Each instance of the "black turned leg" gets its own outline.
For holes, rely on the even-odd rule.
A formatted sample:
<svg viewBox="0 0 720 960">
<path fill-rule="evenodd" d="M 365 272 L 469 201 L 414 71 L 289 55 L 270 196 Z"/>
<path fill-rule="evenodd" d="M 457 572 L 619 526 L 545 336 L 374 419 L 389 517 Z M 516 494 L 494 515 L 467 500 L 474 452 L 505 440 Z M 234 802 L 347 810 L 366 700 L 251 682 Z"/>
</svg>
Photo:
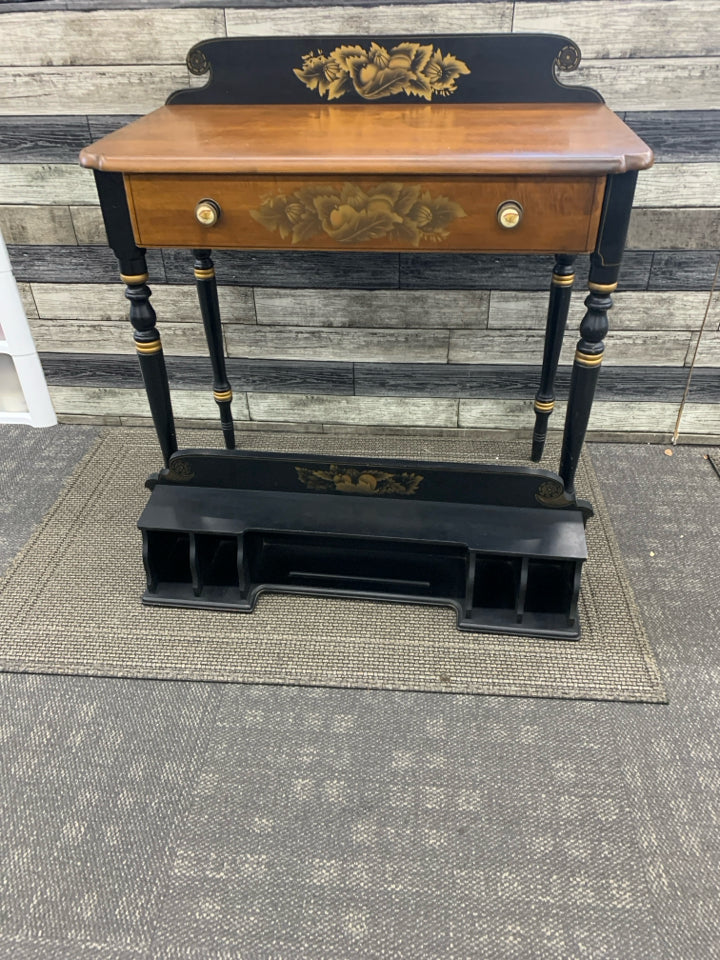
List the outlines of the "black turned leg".
<svg viewBox="0 0 720 960">
<path fill-rule="evenodd" d="M 167 374 L 160 337 L 155 325 L 156 315 L 149 301 L 151 292 L 147 284 L 148 277 L 145 250 L 135 243 L 122 174 L 96 171 L 94 173 L 104 222 L 109 244 L 118 260 L 122 279 L 127 288 L 125 294 L 130 302 L 130 319 L 134 329 L 134 338 L 153 420 L 166 466 L 172 453 L 178 449 Z"/>
<path fill-rule="evenodd" d="M 580 337 L 574 358 L 559 470 L 567 494 L 574 495 L 575 476 L 591 413 L 596 385 L 605 348 L 604 339 L 608 330 L 607 312 L 612 306 L 611 293 L 616 289 L 621 260 L 625 245 L 637 175 L 635 171 L 607 177 L 599 230 L 595 250 L 590 256 L 589 295 L 585 301 L 587 309 L 580 326 Z"/>
<path fill-rule="evenodd" d="M 532 441 L 531 459 L 535 462 L 541 461 L 547 435 L 548 421 L 554 406 L 554 385 L 567 319 L 573 283 L 575 278 L 574 269 L 575 255 L 556 254 L 548 308 L 543 361 L 540 384 L 534 403 L 536 418 Z"/>
<path fill-rule="evenodd" d="M 136 274 L 124 273 L 125 264 L 121 261 L 121 278 L 126 285 L 125 297 L 130 301 L 130 320 L 134 328 L 133 335 L 152 416 L 166 467 L 172 454 L 178 449 L 168 380 L 160 336 L 155 326 L 156 314 L 149 300 L 151 292 L 146 282 L 148 278 L 147 272 Z M 134 260 L 132 266 L 137 266 L 138 261 Z"/>
<path fill-rule="evenodd" d="M 573 365 L 559 472 L 564 482 L 567 493 L 574 494 L 574 479 L 589 420 L 598 377 L 605 347 L 604 340 L 608 330 L 607 312 L 612 306 L 611 293 L 617 284 L 597 284 L 590 281 L 588 285 L 591 291 L 585 302 L 587 309 L 580 326 L 580 339 L 577 346 Z"/>
<path fill-rule="evenodd" d="M 194 270 L 199 301 L 213 373 L 213 396 L 219 407 L 222 428 L 226 449 L 235 449 L 235 439 L 231 407 L 232 391 L 227 378 L 222 330 L 214 267 L 209 250 L 197 249 L 193 251 L 195 258 Z"/>
</svg>

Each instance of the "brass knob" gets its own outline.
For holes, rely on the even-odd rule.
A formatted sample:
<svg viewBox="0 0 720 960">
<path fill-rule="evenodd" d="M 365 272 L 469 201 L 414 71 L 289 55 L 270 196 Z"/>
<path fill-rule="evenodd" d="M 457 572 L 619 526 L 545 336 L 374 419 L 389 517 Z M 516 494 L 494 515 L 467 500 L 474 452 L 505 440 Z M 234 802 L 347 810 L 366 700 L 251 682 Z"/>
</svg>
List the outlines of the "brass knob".
<svg viewBox="0 0 720 960">
<path fill-rule="evenodd" d="M 220 206 L 214 200 L 206 198 L 198 202 L 195 208 L 195 215 L 198 222 L 205 227 L 211 227 L 217 224 L 221 213 Z"/>
<path fill-rule="evenodd" d="M 519 225 L 523 216 L 523 208 L 521 204 L 511 200 L 501 203 L 497 210 L 497 220 L 502 227 L 508 229 L 513 229 Z"/>
</svg>

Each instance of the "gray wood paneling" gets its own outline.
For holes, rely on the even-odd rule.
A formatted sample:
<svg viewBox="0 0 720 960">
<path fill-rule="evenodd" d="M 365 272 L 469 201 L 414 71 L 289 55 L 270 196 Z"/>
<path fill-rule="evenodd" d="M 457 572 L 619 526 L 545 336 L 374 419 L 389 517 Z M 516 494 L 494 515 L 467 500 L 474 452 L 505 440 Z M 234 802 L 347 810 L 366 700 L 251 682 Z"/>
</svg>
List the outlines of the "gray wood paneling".
<svg viewBox="0 0 720 960">
<path fill-rule="evenodd" d="M 207 419 L 217 423 L 219 418 L 217 405 L 213 398 L 211 390 L 198 391 L 175 390 L 172 399 L 174 414 L 179 418 L 196 418 Z M 232 409 L 234 420 L 241 421 L 250 419 L 249 415 L 246 395 L 236 391 L 233 395 Z"/>
<path fill-rule="evenodd" d="M 107 321 L 48 320 L 43 318 L 30 320 L 30 327 L 37 349 L 44 352 L 97 353 L 117 354 L 125 352 L 134 353 L 131 325 L 127 322 Z M 160 329 L 164 351 L 170 355 L 203 356 L 208 352 L 202 325 L 166 322 Z"/>
<path fill-rule="evenodd" d="M 656 252 L 653 256 L 653 260 L 649 283 L 650 289 L 661 290 L 710 290 L 720 250 L 713 251 L 696 251 Z"/>
<path fill-rule="evenodd" d="M 699 329 L 707 303 L 708 292 L 669 291 L 665 292 L 637 292 L 627 291 L 613 294 L 614 307 L 609 313 L 610 331 L 634 330 L 648 332 L 648 342 L 652 342 L 652 331 Z M 538 333 L 544 331 L 548 294 L 505 291 L 492 291 L 490 301 L 489 328 L 522 331 L 528 326 Z M 582 283 L 577 283 L 572 296 L 568 322 L 568 330 L 577 330 L 585 310 L 584 301 L 588 292 Z M 716 297 L 713 315 L 720 323 L 720 302 Z"/>
<path fill-rule="evenodd" d="M 343 362 L 317 362 L 287 361 L 228 358 L 227 363 L 228 376 L 234 388 L 248 392 L 253 391 L 334 395 L 352 396 L 354 392 L 353 364 Z M 176 366 L 180 361 L 172 361 Z"/>
<path fill-rule="evenodd" d="M 240 391 L 356 396 L 470 398 L 483 399 L 532 399 L 539 383 L 539 365 L 358 363 L 251 360 L 227 358 L 228 377 L 234 389 Z M 131 350 L 118 354 L 40 352 L 40 356 L 48 383 L 67 386 L 110 386 L 128 388 L 143 386 L 138 362 Z M 596 395 L 598 399 L 673 402 L 681 401 L 689 373 L 687 368 L 605 366 L 600 376 Z M 171 387 L 181 389 L 207 389 L 213 377 L 208 357 L 167 356 L 167 366 Z M 697 402 L 720 403 L 720 378 L 716 367 L 695 367 L 692 380 L 692 396 Z M 556 396 L 567 397 L 572 367 L 561 365 L 556 378 Z"/>
<path fill-rule="evenodd" d="M 97 194 L 92 173 L 76 164 L 37 164 L 11 163 L 0 165 L 0 203 L 9 204 L 18 204 L 97 203 Z"/>
<path fill-rule="evenodd" d="M 645 112 L 627 112 L 624 120 L 654 149 L 657 161 L 693 162 L 697 161 L 716 162 L 720 156 L 720 112 L 716 110 L 702 110 L 660 111 L 656 110 Z"/>
<path fill-rule="evenodd" d="M 400 254 L 400 286 L 404 289 L 441 289 L 445 287 L 460 289 L 485 289 L 490 290 L 499 288 L 540 290 L 548 288 L 554 259 L 549 255 L 516 256 L 475 254 Z"/>
<path fill-rule="evenodd" d="M 248 393 L 249 414 L 253 420 L 365 424 L 396 426 L 429 426 L 452 427 L 457 425 L 457 413 L 459 401 L 451 399 L 425 398 L 395 398 L 389 403 L 387 398 L 371 397 L 329 397 L 317 395 Z"/>
<path fill-rule="evenodd" d="M 109 248 L 94 246 L 9 245 L 8 250 L 16 279 L 31 282 L 67 283 L 88 282 L 119 282 L 118 262 Z M 165 272 L 162 258 L 159 251 L 151 250 L 146 253 L 151 279 L 165 280 Z"/>
<path fill-rule="evenodd" d="M 710 367 L 720 367 L 720 331 L 706 329 L 701 337 L 696 357 L 696 363 L 701 366 Z M 693 358 L 689 356 L 689 361 Z"/>
<path fill-rule="evenodd" d="M 33 318 L 38 316 L 38 313 L 36 305 L 32 292 L 31 285 L 23 282 L 17 284 L 18 290 L 25 313 L 28 318 Z"/>
<path fill-rule="evenodd" d="M 116 115 L 109 115 L 89 116 L 88 121 L 91 137 L 93 141 L 101 138 L 130 123 L 139 118 L 140 115 L 134 114 L 118 114 Z"/>
<path fill-rule="evenodd" d="M 523 256 L 480 254 L 423 254 L 400 254 L 400 286 L 409 289 L 440 289 L 444 288 L 473 289 L 548 290 L 554 261 L 552 255 L 527 255 Z M 628 251 L 624 257 L 620 280 L 620 288 L 642 290 L 647 286 L 652 258 L 652 253 Z M 577 273 L 580 278 L 587 276 L 589 260 L 586 255 L 577 259 Z"/>
<path fill-rule="evenodd" d="M 232 33 L 433 32 L 555 30 L 578 41 L 585 57 L 581 71 L 560 81 L 595 85 L 655 149 L 660 164 L 640 177 L 621 283 L 611 321 L 607 360 L 598 385 L 599 404 L 612 402 L 611 430 L 669 431 L 688 370 L 681 366 L 696 338 L 720 246 L 720 109 L 720 61 L 712 0 L 519 0 L 511 25 L 512 3 L 416 3 L 308 0 L 145 0 L 54 0 L 23 5 L 21 17 L 0 16 L 4 42 L 0 60 L 0 190 L 0 225 L 5 227 L 25 304 L 42 342 L 54 344 L 54 387 L 67 390 L 68 414 L 148 421 L 117 266 L 106 244 L 93 183 L 82 193 L 75 159 L 81 147 L 163 102 L 170 91 L 188 84 L 183 55 L 196 39 L 225 33 L 224 5 Z M 230 376 L 247 418 L 245 390 L 251 391 L 267 423 L 317 429 L 403 429 L 402 422 L 420 429 L 453 430 L 460 400 L 461 419 L 479 415 L 478 396 L 499 428 L 532 429 L 531 397 L 538 368 L 552 258 L 458 255 L 222 253 L 216 256 L 219 280 L 238 285 L 219 290 L 226 332 L 238 354 L 327 358 L 299 360 L 229 359 Z M 208 361 L 191 281 L 192 252 L 149 253 L 155 307 L 167 350 L 189 354 L 168 359 L 179 418 L 216 422 Z M 694 372 L 693 429 L 719 428 L 720 295 L 715 296 L 698 357 L 704 366 Z M 450 402 L 455 413 L 440 426 L 415 405 L 407 422 L 385 412 L 392 397 L 428 403 Z M 563 360 L 571 359 L 583 306 L 587 258 L 581 257 Z M 87 335 L 112 352 L 88 355 Z M 451 341 L 453 361 L 466 355 L 479 363 L 443 363 Z M 569 367 L 560 367 L 559 394 L 567 389 Z M 371 401 L 381 413 L 351 405 L 356 400 Z M 100 8 L 96 15 L 48 12 Z M 102 389 L 108 408 L 85 387 Z M 502 345 L 502 363 L 488 363 Z M 521 401 L 524 413 L 502 405 Z M 351 404 L 337 414 L 336 398 Z M 261 324 L 254 327 L 256 297 Z M 517 336 L 527 323 L 534 333 Z"/>
<path fill-rule="evenodd" d="M 86 416 L 100 415 L 118 416 L 122 414 L 133 413 L 149 417 L 150 413 L 145 393 L 142 388 L 128 389 L 89 386 L 79 387 L 71 387 L 48 384 L 48 390 L 57 414 L 76 414 Z"/>
<path fill-rule="evenodd" d="M 69 208 L 76 239 L 79 244 L 107 244 L 107 238 L 101 212 L 99 206 L 79 206 L 73 205 Z"/>
<path fill-rule="evenodd" d="M 126 321 L 128 314 L 128 303 L 124 296 L 125 286 L 118 280 L 113 284 L 33 283 L 32 288 L 40 316 L 49 319 L 111 321 Z M 194 286 L 177 286 L 151 283 L 153 305 L 157 313 L 159 327 L 163 327 L 166 321 L 199 323 L 200 315 Z M 248 288 L 220 286 L 218 290 L 221 312 L 224 319 L 235 324 L 255 322 L 252 291 Z"/>
<path fill-rule="evenodd" d="M 56 10 L 65 9 L 78 11 L 82 10 L 109 9 L 127 9 L 163 7 L 178 8 L 252 8 L 259 9 L 321 7 L 328 5 L 328 0 L 8 0 L 8 11 Z M 377 6 L 377 0 L 333 0 L 332 6 L 363 7 Z M 408 6 L 408 0 L 383 0 L 383 6 Z M 424 3 L 443 5 L 454 0 L 424 0 Z M 506 0 L 481 0 L 485 3 L 506 2 Z M 553 0 L 558 4 L 566 0 Z"/>
<path fill-rule="evenodd" d="M 398 288 L 398 258 L 397 254 L 347 253 L 316 253 L 260 251 L 256 252 L 214 251 L 213 257 L 219 282 L 269 287 L 381 289 Z M 168 282 L 186 282 L 192 266 L 192 251 L 178 250 L 164 250 L 163 254 Z"/>
<path fill-rule="evenodd" d="M 449 332 L 445 330 L 413 329 L 397 329 L 387 330 L 351 328 L 333 329 L 298 327 L 237 326 L 226 323 L 224 327 L 228 356 L 236 356 L 284 359 L 366 361 L 389 360 L 444 363 L 448 357 Z"/>
<path fill-rule="evenodd" d="M 594 404 L 588 429 L 625 432 L 631 424 L 634 432 L 671 433 L 674 427 L 679 404 L 670 402 L 641 402 L 625 401 L 621 403 L 600 400 Z M 470 427 L 527 429 L 535 425 L 531 401 L 515 400 L 498 401 L 461 399 L 459 403 L 459 427 Z M 560 430 L 564 421 L 566 405 L 559 401 L 550 420 L 550 430 Z"/>
<path fill-rule="evenodd" d="M 680 426 L 682 436 L 694 433 L 701 434 L 713 434 L 716 438 L 720 433 L 720 405 L 716 405 L 688 402 L 684 408 Z"/>
<path fill-rule="evenodd" d="M 67 10 L 69 3 L 74 0 L 3 0 L 3 4 L 0 8 L 0 15 L 12 12 L 36 12 L 42 10 Z M 150 2 L 155 2 L 155 0 L 150 0 Z"/>
<path fill-rule="evenodd" d="M 150 416 L 146 395 L 143 389 L 125 389 L 109 387 L 83 387 L 49 386 L 50 395 L 57 414 L 97 415 L 146 417 Z M 217 421 L 217 406 L 210 391 L 192 391 L 176 390 L 172 398 L 173 408 L 176 416 Z M 249 419 L 245 394 L 238 393 L 233 396 L 233 415 L 238 420 Z"/>
<path fill-rule="evenodd" d="M 639 176 L 634 201 L 635 207 L 720 207 L 720 163 L 696 163 L 688 164 L 680 163 L 660 163 L 645 171 Z M 720 84 L 720 73 L 717 80 Z"/>
<path fill-rule="evenodd" d="M 434 396 L 438 397 L 532 399 L 539 386 L 540 365 L 516 365 L 460 364 L 438 365 L 408 364 L 355 364 L 355 391 L 357 395 L 396 396 Z M 596 395 L 598 399 L 680 402 L 689 375 L 686 367 L 627 366 L 623 367 L 604 366 L 599 377 Z M 693 379 L 696 399 L 711 402 L 720 402 L 720 378 L 713 367 L 695 368 Z M 570 365 L 561 365 L 556 380 L 556 395 L 560 398 L 567 397 L 571 372 Z"/>
<path fill-rule="evenodd" d="M 0 163 L 20 162 L 25 163 L 75 163 L 79 152 L 90 140 L 90 131 L 86 116 L 69 116 L 43 117 L 26 116 L 20 117 L 0 117 Z"/>
<path fill-rule="evenodd" d="M 214 254 L 219 282 L 272 287 L 388 289 L 396 288 L 398 259 L 396 254 L 302 254 L 246 253 L 218 251 Z M 546 290 L 552 267 L 552 257 L 498 257 L 468 254 L 408 254 L 401 256 L 403 287 L 410 289 L 438 289 L 444 287 L 459 289 Z M 100 246 L 11 245 L 10 251 L 17 279 L 33 282 L 112 282 L 118 280 L 117 264 L 110 250 Z M 650 290 L 709 290 L 719 251 L 628 252 L 623 259 L 620 290 L 642 290 L 649 284 Z M 187 283 L 193 258 L 190 251 L 165 251 L 149 250 L 150 281 L 163 281 L 167 270 L 169 283 Z M 578 277 L 586 276 L 587 258 L 578 258 Z"/>
<path fill-rule="evenodd" d="M 478 327 L 483 328 L 487 326 L 489 295 L 486 291 L 429 290 L 425 291 L 346 291 L 263 289 L 259 288 L 254 292 L 258 324 L 285 326 L 390 328 L 414 327 L 419 328 Z"/>
<path fill-rule="evenodd" d="M 315 393 L 333 396 L 353 396 L 353 364 L 338 362 L 313 362 L 228 358 L 226 362 L 228 375 L 234 390 L 309 394 Z M 173 382 L 181 386 L 192 387 L 198 384 L 195 362 L 184 358 L 169 358 L 168 365 Z"/>
<path fill-rule="evenodd" d="M 223 10 L 186 10 L 159 9 L 139 11 L 103 11 L 79 13 L 65 12 L 9 13 L 2 17 L 3 43 L 0 47 L 0 66 L 56 66 L 136 64 L 140 63 L 171 64 L 183 63 L 188 49 L 201 39 L 225 35 L 225 20 Z"/>
<path fill-rule="evenodd" d="M 68 206 L 59 205 L 0 205 L 0 230 L 7 244 L 52 244 L 72 245 L 76 243 L 76 236 Z"/>
<path fill-rule="evenodd" d="M 491 3 L 448 3 L 441 6 L 422 2 L 397 5 L 380 4 L 363 9 L 331 4 L 308 6 L 298 9 L 286 7 L 277 9 L 228 9 L 226 14 L 228 35 L 330 35 L 347 34 L 366 35 L 427 33 L 509 32 L 512 27 L 513 3 L 499 1 Z"/>
<path fill-rule="evenodd" d="M 579 46 L 585 59 L 720 55 L 720 36 L 718 32 L 718 9 L 715 0 L 677 0 L 649 5 L 647 0 L 595 0 L 567 0 L 561 4 L 521 0 L 515 3 L 513 31 L 555 33 L 572 38 Z"/>
<path fill-rule="evenodd" d="M 77 387 L 98 387 L 111 386 L 116 388 L 135 389 L 142 388 L 143 383 L 138 360 L 127 351 L 119 354 L 63 353 L 38 351 L 47 383 L 54 386 Z M 209 359 L 197 357 L 190 361 L 199 378 L 210 370 Z M 187 386 L 201 387 L 202 383 L 198 381 Z M 167 370 L 170 377 L 170 362 Z M 188 358 L 175 358 L 182 361 Z"/>
<path fill-rule="evenodd" d="M 450 363 L 518 363 L 525 364 L 535 361 L 538 365 L 543 358 L 543 335 L 519 336 L 511 333 L 476 331 L 450 331 Z M 684 364 L 691 338 L 689 333 L 682 331 L 665 331 L 661 336 L 651 340 L 645 332 L 619 331 L 607 336 L 604 364 L 616 366 L 631 365 L 680 366 Z M 561 363 L 572 363 L 578 337 L 576 330 L 569 329 L 566 334 L 561 355 Z"/>
<path fill-rule="evenodd" d="M 59 424 L 72 424 L 95 425 L 118 426 L 122 426 L 122 418 L 118 416 L 102 415 L 87 415 L 68 413 L 70 414 L 56 413 L 57 420 Z"/>
<path fill-rule="evenodd" d="M 496 396 L 529 397 L 535 394 L 532 385 L 537 378 L 537 369 L 527 366 L 512 367 L 497 365 L 447 365 L 426 365 L 402 363 L 392 364 L 355 364 L 355 391 L 357 395 L 395 396 L 400 395 L 458 398 L 463 397 L 491 397 Z"/>
<path fill-rule="evenodd" d="M 229 379 L 235 391 L 253 391 L 353 396 L 353 367 L 351 363 L 250 360 L 228 358 L 226 362 Z M 124 354 L 61 354 L 44 351 L 40 356 L 48 383 L 69 386 L 101 386 L 132 387 L 143 386 L 140 370 L 136 357 Z M 208 357 L 195 357 L 167 356 L 167 368 L 171 387 L 181 389 L 208 389 L 213 380 L 211 366 Z"/>
<path fill-rule="evenodd" d="M 163 105 L 170 92 L 188 86 L 189 75 L 184 65 L 149 65 L 131 66 L 23 67 L 0 67 L 0 111 L 8 115 L 53 115 L 66 113 L 69 107 L 81 104 L 88 114 L 136 113 L 144 114 Z"/>
<path fill-rule="evenodd" d="M 564 83 L 587 85 L 599 90 L 610 108 L 617 111 L 689 110 L 701 105 L 705 109 L 720 109 L 720 57 L 679 57 L 675 58 L 654 58 L 627 60 L 590 60 L 582 62 L 577 73 L 566 74 Z"/>
<path fill-rule="evenodd" d="M 720 249 L 720 214 L 717 209 L 705 209 L 701 208 L 668 210 L 667 209 L 633 209 L 627 241 L 628 249 L 650 250 L 673 249 Z M 688 165 L 687 170 L 690 177 L 693 165 Z"/>
</svg>

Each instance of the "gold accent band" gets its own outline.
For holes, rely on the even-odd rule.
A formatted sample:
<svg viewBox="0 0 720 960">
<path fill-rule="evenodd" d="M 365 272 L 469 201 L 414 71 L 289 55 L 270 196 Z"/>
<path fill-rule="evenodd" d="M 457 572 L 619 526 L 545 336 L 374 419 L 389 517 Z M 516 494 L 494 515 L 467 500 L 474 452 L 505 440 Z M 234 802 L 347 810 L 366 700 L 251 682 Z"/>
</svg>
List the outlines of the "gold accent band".
<svg viewBox="0 0 720 960">
<path fill-rule="evenodd" d="M 617 287 L 617 282 L 608 284 L 601 284 L 588 281 L 588 289 L 593 292 L 602 293 L 611 293 L 615 291 Z"/>
<path fill-rule="evenodd" d="M 219 402 L 223 402 L 232 400 L 233 394 L 231 389 L 225 391 L 213 391 L 213 395 L 215 400 Z"/>
<path fill-rule="evenodd" d="M 214 278 L 215 276 L 215 272 L 214 268 L 202 269 L 196 268 L 194 271 L 195 277 L 202 280 Z"/>
<path fill-rule="evenodd" d="M 599 366 L 602 362 L 603 358 L 603 354 L 586 354 L 576 349 L 575 358 L 575 362 L 582 366 L 591 367 Z"/>
<path fill-rule="evenodd" d="M 162 344 L 160 339 L 149 342 L 135 342 L 137 352 L 146 355 L 158 353 L 162 351 Z"/>
<path fill-rule="evenodd" d="M 120 274 L 121 279 L 125 284 L 132 285 L 137 285 L 145 283 L 149 278 L 148 272 L 135 275 L 128 275 Z"/>
<path fill-rule="evenodd" d="M 534 400 L 534 409 L 539 412 L 550 412 L 554 409 L 555 400 L 545 401 Z"/>
<path fill-rule="evenodd" d="M 574 273 L 566 275 L 561 275 L 554 273 L 552 275 L 552 284 L 560 286 L 570 286 L 574 283 L 575 277 Z"/>
</svg>

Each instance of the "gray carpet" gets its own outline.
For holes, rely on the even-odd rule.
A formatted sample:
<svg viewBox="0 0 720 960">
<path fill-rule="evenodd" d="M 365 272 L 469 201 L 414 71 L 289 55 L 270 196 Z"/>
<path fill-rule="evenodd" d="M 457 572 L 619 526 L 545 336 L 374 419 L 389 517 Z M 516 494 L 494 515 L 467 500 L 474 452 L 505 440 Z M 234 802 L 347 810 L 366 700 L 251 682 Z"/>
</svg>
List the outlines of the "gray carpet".
<svg viewBox="0 0 720 960">
<path fill-rule="evenodd" d="M 664 702 L 666 698 L 592 468 L 583 456 L 578 471 L 578 490 L 594 504 L 597 513 L 587 527 L 589 559 L 584 570 L 579 609 L 582 637 L 576 642 L 458 631 L 455 613 L 450 608 L 274 594 L 262 596 L 253 615 L 141 606 L 144 581 L 137 520 L 147 499 L 144 478 L 159 466 L 155 431 L 139 428 L 110 428 L 102 436 L 0 587 L 0 669 L 20 671 L 154 678 L 236 681 L 534 696 Z M 437 440 L 257 433 L 238 437 L 238 444 L 279 451 L 460 460 L 485 458 L 506 463 L 527 463 L 528 444 L 509 441 L 480 445 L 477 441 Z M 190 441 L 201 446 L 217 444 L 218 431 L 199 433 Z M 560 450 L 548 449 L 548 462 L 556 461 Z"/>
<path fill-rule="evenodd" d="M 0 956 L 20 960 L 181 960 L 346 960 L 377 958 L 701 960 L 720 956 L 720 901 L 716 879 L 720 852 L 720 676 L 717 532 L 720 482 L 697 448 L 679 448 L 671 459 L 657 447 L 600 445 L 591 449 L 651 640 L 669 685 L 670 706 L 228 684 L 0 675 L 1 810 L 0 853 Z M 59 483 L 72 464 L 65 450 L 68 427 L 45 439 Z M 3 502 L 23 500 L 33 477 L 30 463 L 23 482 L 2 491 Z M 6 460 L 18 449 L 4 427 L 0 435 Z M 27 515 L 18 519 L 17 536 L 30 534 Z"/>
<path fill-rule="evenodd" d="M 31 429 L 23 425 L 0 425 L 0 576 L 4 573 L 14 557 L 24 544 L 33 528 L 54 503 L 61 491 L 65 477 L 91 448 L 97 439 L 98 431 L 95 427 L 76 426 L 42 429 Z"/>
</svg>

